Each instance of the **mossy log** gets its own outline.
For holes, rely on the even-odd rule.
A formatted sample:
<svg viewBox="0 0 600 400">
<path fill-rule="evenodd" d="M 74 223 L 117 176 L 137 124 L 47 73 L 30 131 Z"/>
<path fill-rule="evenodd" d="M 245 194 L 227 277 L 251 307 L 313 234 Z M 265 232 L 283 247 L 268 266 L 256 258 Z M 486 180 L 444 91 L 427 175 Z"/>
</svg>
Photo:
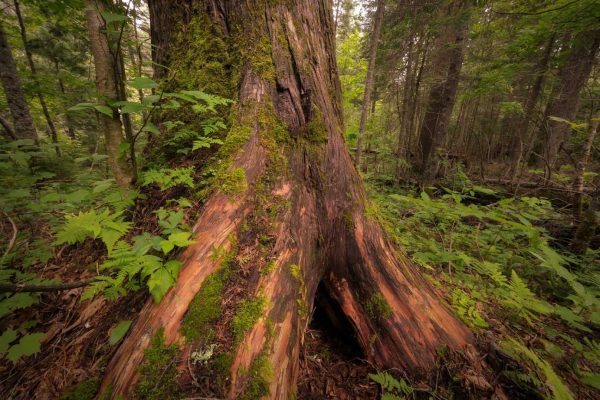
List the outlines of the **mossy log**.
<svg viewBox="0 0 600 400">
<path fill-rule="evenodd" d="M 223 343 L 227 343 L 227 361 L 218 363 L 227 376 L 219 382 L 219 396 L 231 399 L 248 398 L 288 399 L 293 397 L 304 335 L 320 283 L 350 325 L 365 356 L 376 366 L 401 368 L 413 374 L 429 371 L 434 365 L 440 347 L 458 351 L 473 343 L 472 333 L 443 306 L 435 292 L 405 255 L 393 247 L 372 211 L 360 176 L 344 143 L 340 87 L 335 59 L 334 32 L 330 0 L 244 1 L 240 0 L 172 1 L 150 0 L 152 34 L 171 36 L 197 31 L 188 25 L 198 18 L 211 21 L 220 31 L 237 63 L 222 66 L 237 83 L 236 103 L 232 109 L 231 134 L 217 155 L 221 161 L 215 187 L 194 227 L 196 242 L 182 256 L 183 268 L 176 284 L 158 305 L 149 301 L 107 367 L 101 393 L 111 391 L 112 397 L 134 397 L 141 379 L 139 371 L 152 340 L 160 333 L 166 346 L 176 344 L 182 350 L 176 361 L 182 376 L 188 373 L 190 356 L 199 361 L 211 356 L 218 341 L 217 353 L 224 354 Z M 225 310 L 232 305 L 230 300 L 221 302 L 221 311 L 207 308 L 215 305 L 215 297 L 239 285 L 235 316 Z M 244 184 L 230 185 L 238 189 L 224 192 L 217 186 L 233 171 L 244 170 Z M 153 60 L 159 65 L 170 65 L 181 51 L 160 49 Z M 203 307 L 208 312 L 195 315 L 189 305 Z M 184 36 L 182 43 L 200 38 Z M 243 141 L 234 133 L 246 131 Z M 221 268 L 230 268 L 230 274 L 224 274 Z M 218 331 L 225 325 L 230 333 Z M 190 334 L 196 328 L 200 335 Z"/>
</svg>

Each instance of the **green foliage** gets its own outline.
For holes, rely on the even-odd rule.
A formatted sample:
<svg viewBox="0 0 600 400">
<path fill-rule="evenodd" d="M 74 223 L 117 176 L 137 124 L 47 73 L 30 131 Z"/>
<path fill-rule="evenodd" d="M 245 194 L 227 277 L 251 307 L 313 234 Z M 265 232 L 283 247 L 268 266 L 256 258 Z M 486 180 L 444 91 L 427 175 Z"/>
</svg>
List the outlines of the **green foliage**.
<svg viewBox="0 0 600 400">
<path fill-rule="evenodd" d="M 0 337 L 0 353 L 6 353 L 5 356 L 8 360 L 14 363 L 15 362 L 22 357 L 31 355 L 40 352 L 40 341 L 46 335 L 43 333 L 38 333 L 28 334 L 21 336 L 18 342 L 16 342 L 17 336 L 16 332 L 8 328 Z"/>
<path fill-rule="evenodd" d="M 104 243 L 110 255 L 116 242 L 130 230 L 131 223 L 125 222 L 119 213 L 111 213 L 109 209 L 106 209 L 100 213 L 96 213 L 95 209 L 87 212 L 81 212 L 77 215 L 65 217 L 66 221 L 64 225 L 57 231 L 55 245 L 66 244 L 73 244 L 82 242 L 88 238 L 100 238 Z"/>
<path fill-rule="evenodd" d="M 132 320 L 120 321 L 116 326 L 112 328 L 109 334 L 109 344 L 114 345 L 118 343 L 125 335 L 128 331 L 132 323 Z"/>
<path fill-rule="evenodd" d="M 556 400 L 572 400 L 573 396 L 549 363 L 539 357 L 535 352 L 528 348 L 518 341 L 511 338 L 505 343 L 503 347 L 506 352 L 530 364 L 538 372 L 539 376 L 544 377 L 544 384 L 552 394 L 552 398 Z"/>
<path fill-rule="evenodd" d="M 469 326 L 476 329 L 488 327 L 487 323 L 476 308 L 476 302 L 466 293 L 462 290 L 457 288 L 452 290 L 450 299 L 454 310 L 458 317 Z"/>
<path fill-rule="evenodd" d="M 383 393 L 382 395 L 382 399 L 391 400 L 397 400 L 402 399 L 406 396 L 411 394 L 413 391 L 412 387 L 406 383 L 403 379 L 398 380 L 388 373 L 386 372 L 382 372 L 375 374 L 369 374 L 369 378 L 375 382 L 381 385 Z"/>
<path fill-rule="evenodd" d="M 193 174 L 194 172 L 194 167 L 188 167 L 186 168 L 178 168 L 174 169 L 168 168 L 154 169 L 150 169 L 141 173 L 139 178 L 141 186 L 148 186 L 154 184 L 158 185 L 161 190 L 163 191 L 179 185 L 187 186 L 191 188 L 195 187 Z"/>
</svg>

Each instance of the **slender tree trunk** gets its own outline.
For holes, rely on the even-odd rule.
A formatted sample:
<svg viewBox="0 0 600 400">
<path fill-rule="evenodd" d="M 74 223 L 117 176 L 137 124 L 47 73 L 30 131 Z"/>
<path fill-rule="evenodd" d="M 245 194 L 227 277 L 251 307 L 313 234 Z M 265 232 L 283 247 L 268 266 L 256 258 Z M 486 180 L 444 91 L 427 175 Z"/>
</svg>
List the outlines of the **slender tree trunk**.
<svg viewBox="0 0 600 400">
<path fill-rule="evenodd" d="M 535 80 L 530 90 L 526 101 L 524 114 L 519 124 L 517 125 L 516 130 L 518 137 L 517 145 L 513 149 L 510 168 L 510 179 L 513 183 L 518 175 L 525 148 L 525 141 L 529 144 L 529 131 L 537 103 L 542 91 L 545 76 L 554 45 L 555 39 L 555 34 L 551 34 L 542 57 L 536 67 L 536 75 Z"/>
<path fill-rule="evenodd" d="M 396 154 L 396 168 L 395 172 L 396 180 L 399 181 L 405 164 L 402 161 L 406 162 L 407 151 L 409 142 L 410 134 L 409 111 L 411 94 L 413 90 L 414 60 L 415 56 L 413 48 L 414 46 L 414 34 L 409 40 L 407 52 L 407 62 L 405 72 L 405 76 L 401 111 L 399 112 L 400 122 L 400 127 L 398 131 Z M 404 156 L 404 160 L 400 159 Z M 405 151 L 402 150 L 404 146 Z"/>
<path fill-rule="evenodd" d="M 62 95 L 65 96 L 67 95 L 63 80 L 61 76 L 60 67 L 58 60 L 54 58 L 55 73 L 56 71 L 58 81 L 59 89 Z M 67 129 L 67 134 L 71 139 L 75 139 L 75 131 L 73 122 L 72 118 L 69 113 L 65 113 L 65 118 Z"/>
<path fill-rule="evenodd" d="M 107 36 L 103 31 L 107 28 L 100 12 L 108 10 L 106 0 L 86 0 L 86 18 L 96 75 L 96 83 L 99 96 L 98 102 L 106 105 L 105 99 L 119 101 L 119 90 L 118 83 L 115 79 L 115 72 L 118 67 L 111 53 Z M 123 143 L 123 134 L 121 120 L 117 111 L 113 110 L 113 116 L 103 114 L 99 117 L 103 123 L 109 167 L 120 187 L 129 187 L 132 180 L 132 172 L 125 156 L 120 150 Z"/>
<path fill-rule="evenodd" d="M 166 2 L 157 0 L 148 2 L 154 19 L 153 34 L 162 34 L 164 30 L 194 31 L 211 23 L 227 27 L 221 43 L 231 43 L 229 50 L 253 55 L 234 57 L 241 64 L 229 70 L 234 80 L 239 81 L 237 102 L 232 107 L 231 130 L 219 154 L 224 176 L 236 170 L 246 178 L 239 191 L 232 194 L 218 188 L 209 196 L 194 227 L 196 242 L 181 256 L 182 268 L 177 282 L 158 305 L 149 300 L 107 367 L 101 391 L 112 389 L 112 398 L 134 394 L 137 382 L 153 389 L 159 384 L 137 369 L 149 363 L 143 352 L 162 335 L 165 344 L 176 344 L 180 351 L 168 362 L 181 372 L 176 382 L 191 382 L 199 369 L 211 377 L 204 385 L 187 387 L 190 396 L 236 399 L 288 399 L 294 396 L 301 348 L 318 288 L 322 288 L 341 319 L 346 320 L 366 358 L 376 366 L 402 368 L 409 374 L 434 368 L 437 350 L 443 346 L 455 351 L 474 342 L 469 330 L 443 307 L 433 289 L 404 255 L 395 251 L 376 219 L 365 215 L 368 201 L 361 178 L 344 143 L 340 86 L 337 73 L 331 0 L 289 0 L 285 2 L 232 0 L 195 0 L 189 9 L 187 2 Z M 221 311 L 215 321 L 195 320 L 190 304 L 204 304 L 206 290 L 221 276 L 224 267 L 234 276 L 227 284 L 227 291 L 240 293 L 241 298 L 217 298 Z M 257 314 L 243 331 L 236 330 L 240 308 L 249 302 L 259 305 Z M 200 57 L 204 54 L 190 54 L 176 47 L 194 38 L 185 39 L 155 53 L 170 57 Z M 191 356 L 213 344 L 214 355 L 205 366 L 192 365 Z M 193 11 L 186 22 L 197 26 L 188 30 L 173 16 L 185 9 Z M 261 247 L 258 237 L 271 237 L 269 244 Z M 246 143 L 239 143 L 239 132 L 246 132 Z M 154 63 L 165 64 L 163 59 L 154 59 Z"/>
<path fill-rule="evenodd" d="M 560 73 L 560 82 L 553 94 L 545 114 L 547 118 L 552 116 L 561 118 L 570 121 L 575 118 L 578 109 L 580 93 L 591 72 L 600 43 L 600 30 L 590 32 L 582 32 L 576 36 L 572 47 L 569 52 L 568 58 Z M 552 120 L 547 120 L 548 135 L 543 148 L 543 163 L 546 169 L 546 177 L 550 178 L 551 173 L 556 169 L 559 150 L 570 132 L 569 126 L 563 122 Z"/>
<path fill-rule="evenodd" d="M 457 91 L 464 55 L 464 49 L 466 45 L 466 36 L 469 25 L 468 0 L 452 0 L 447 8 L 446 17 L 450 19 L 438 39 L 437 52 L 433 62 L 438 69 L 438 82 L 434 83 L 430 91 L 428 104 L 420 135 L 421 157 L 421 180 L 424 185 L 430 182 L 436 177 L 439 164 L 438 155 L 441 151 L 445 141 Z"/>
<path fill-rule="evenodd" d="M 385 0 L 377 0 L 377 8 L 374 16 L 373 27 L 369 49 L 369 57 L 365 85 L 363 102 L 361 108 L 361 112 L 358 132 L 357 137 L 355 161 L 357 166 L 361 167 L 361 162 L 363 142 L 363 138 L 370 107 L 372 94 L 375 80 L 376 59 L 384 13 L 385 7 Z"/>
<path fill-rule="evenodd" d="M 582 209 L 582 202 L 581 202 L 584 186 L 584 176 L 591 152 L 597 133 L 600 120 L 600 113 L 597 113 L 591 120 L 588 134 L 584 143 L 583 143 L 580 156 L 576 166 L 572 189 L 574 190 L 573 203 L 574 215 L 577 220 L 580 217 Z"/>
<path fill-rule="evenodd" d="M 13 120 L 14 132 L 14 136 L 19 139 L 31 139 L 38 143 L 38 136 L 25 97 L 12 54 L 12 51 L 8 43 L 1 20 L 0 21 L 0 77 L 11 115 Z"/>
<path fill-rule="evenodd" d="M 61 157 L 61 151 L 58 145 L 58 135 L 53 121 L 51 117 L 44 97 L 41 88 L 32 54 L 27 40 L 26 30 L 20 9 L 19 1 L 15 0 L 14 1 L 15 10 L 20 29 L 20 33 L 25 52 L 33 79 L 36 85 L 37 96 L 39 100 L 51 137 L 51 139 L 55 146 L 55 151 L 58 157 Z"/>
</svg>

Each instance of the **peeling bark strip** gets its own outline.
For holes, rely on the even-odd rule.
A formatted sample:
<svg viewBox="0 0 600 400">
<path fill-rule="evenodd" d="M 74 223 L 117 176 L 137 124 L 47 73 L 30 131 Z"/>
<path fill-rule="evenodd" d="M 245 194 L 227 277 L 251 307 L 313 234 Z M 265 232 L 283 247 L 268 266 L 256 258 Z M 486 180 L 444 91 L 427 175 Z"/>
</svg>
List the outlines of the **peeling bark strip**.
<svg viewBox="0 0 600 400">
<path fill-rule="evenodd" d="M 168 9 L 163 0 L 149 1 L 154 34 L 184 32 L 195 16 L 214 21 L 230 39 L 231 52 L 239 52 L 240 64 L 231 68 L 232 78 L 240 81 L 232 126 L 244 124 L 250 131 L 247 140 L 228 162 L 231 169 L 244 169 L 247 186 L 234 197 L 217 192 L 211 196 L 194 228 L 197 241 L 182 256 L 183 268 L 176 284 L 158 305 L 148 301 L 131 331 L 110 362 L 102 386 L 102 391 L 112 389 L 112 398 L 133 396 L 144 351 L 158 332 L 163 330 L 166 344 L 179 343 L 186 358 L 191 349 L 180 333 L 180 327 L 190 304 L 207 277 L 219 268 L 220 263 L 211 256 L 215 248 L 230 249 L 231 235 L 240 232 L 248 215 L 261 212 L 261 199 L 278 200 L 290 206 L 272 218 L 270 225 L 275 243 L 268 251 L 275 268 L 250 270 L 247 279 L 257 280 L 254 294 L 264 297 L 266 306 L 255 323 L 231 351 L 232 359 L 225 393 L 229 399 L 260 398 L 287 399 L 295 393 L 300 351 L 319 283 L 323 283 L 331 298 L 336 301 L 351 325 L 366 357 L 380 367 L 401 367 L 410 373 L 431 370 L 440 347 L 458 350 L 474 342 L 469 330 L 441 305 L 434 291 L 405 256 L 396 252 L 386 237 L 367 198 L 363 184 L 348 152 L 342 136 L 341 97 L 334 52 L 334 31 L 330 0 L 289 0 L 285 2 L 228 0 L 213 0 L 170 3 Z M 259 364 L 268 364 L 271 374 L 259 386 L 253 381 L 252 370 Z M 155 50 L 153 62 L 162 64 L 177 53 L 177 48 Z M 183 27 L 172 15 L 185 15 Z"/>
</svg>

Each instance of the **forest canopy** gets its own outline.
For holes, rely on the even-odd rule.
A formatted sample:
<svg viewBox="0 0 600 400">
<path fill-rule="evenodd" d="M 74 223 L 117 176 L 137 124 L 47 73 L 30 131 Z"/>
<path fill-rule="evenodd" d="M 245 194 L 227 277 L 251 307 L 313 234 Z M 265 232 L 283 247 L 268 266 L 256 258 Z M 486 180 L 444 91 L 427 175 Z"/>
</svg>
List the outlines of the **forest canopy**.
<svg viewBox="0 0 600 400">
<path fill-rule="evenodd" d="M 0 398 L 12 399 L 595 399 L 600 397 L 600 71 L 600 1 L 585 0 L 0 0 Z"/>
</svg>

